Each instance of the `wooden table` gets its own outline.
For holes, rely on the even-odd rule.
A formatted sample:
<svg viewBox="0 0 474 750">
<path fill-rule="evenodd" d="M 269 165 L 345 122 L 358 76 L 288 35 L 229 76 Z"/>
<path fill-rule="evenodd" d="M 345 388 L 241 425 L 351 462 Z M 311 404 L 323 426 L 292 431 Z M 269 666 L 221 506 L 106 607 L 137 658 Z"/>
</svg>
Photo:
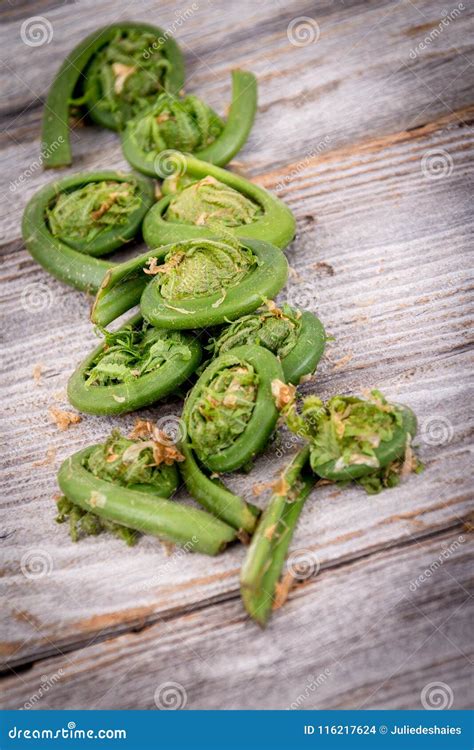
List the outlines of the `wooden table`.
<svg viewBox="0 0 474 750">
<path fill-rule="evenodd" d="M 469 705 L 469 573 L 471 464 L 468 441 L 470 342 L 468 262 L 472 241 L 474 7 L 465 1 L 452 7 L 443 0 L 337 0 L 333 2 L 200 0 L 177 9 L 175 1 L 84 0 L 74 4 L 42 0 L 2 5 L 2 61 L 2 286 L 4 355 L 2 385 L 5 453 L 2 465 L 2 625 L 5 671 L 2 707 L 155 709 L 166 694 L 188 708 L 416 708 L 435 700 L 438 682 L 442 705 L 463 708 Z M 230 96 L 230 71 L 237 66 L 253 70 L 259 82 L 259 109 L 253 133 L 232 167 L 281 196 L 296 214 L 299 232 L 287 255 L 294 272 L 281 299 L 317 311 L 333 338 L 315 379 L 302 390 L 323 396 L 377 386 L 391 398 L 410 405 L 419 417 L 419 451 L 427 469 L 395 489 L 371 498 L 358 488 L 322 487 L 310 497 L 292 545 L 314 561 L 313 574 L 296 586 L 265 632 L 248 620 L 239 601 L 238 575 L 245 549 L 238 545 L 216 559 L 193 554 L 168 557 L 160 541 L 146 537 L 132 550 L 108 535 L 72 544 L 65 528 L 54 523 L 57 466 L 65 456 L 106 435 L 112 426 L 131 427 L 135 416 L 113 419 L 88 417 L 61 433 L 48 415 L 51 405 L 66 409 L 65 386 L 72 369 L 96 341 L 88 319 L 89 299 L 51 279 L 29 256 L 21 243 L 20 218 L 27 200 L 54 176 L 39 164 L 41 106 L 54 73 L 70 48 L 99 25 L 123 18 L 149 21 L 173 30 L 187 58 L 187 87 L 223 113 Z M 126 167 L 116 134 L 90 127 L 73 131 L 74 166 L 68 171 Z M 236 475 L 231 484 L 251 496 L 253 483 L 272 478 L 287 457 L 269 448 L 250 476 Z M 42 45 L 23 43 L 20 28 L 34 14 L 48 19 Z M 181 403 L 173 401 L 140 413 L 151 418 L 179 413 Z"/>
</svg>

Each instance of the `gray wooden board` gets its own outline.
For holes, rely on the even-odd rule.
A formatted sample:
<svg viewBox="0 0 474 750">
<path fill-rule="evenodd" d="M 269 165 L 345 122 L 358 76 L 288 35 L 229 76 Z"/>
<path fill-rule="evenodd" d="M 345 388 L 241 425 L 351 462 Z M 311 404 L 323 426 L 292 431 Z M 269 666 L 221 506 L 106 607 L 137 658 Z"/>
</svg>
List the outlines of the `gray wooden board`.
<svg viewBox="0 0 474 750">
<path fill-rule="evenodd" d="M 21 706 L 40 690 L 36 708 L 67 707 L 153 708 L 155 688 L 167 680 L 181 683 L 191 708 L 286 707 L 305 695 L 302 707 L 419 707 L 422 687 L 436 680 L 449 685 L 455 709 L 469 705 L 468 535 L 463 526 L 471 509 L 472 479 L 469 431 L 470 334 L 473 149 L 473 7 L 454 13 L 442 2 L 202 2 L 178 25 L 174 2 L 86 2 L 72 4 L 34 2 L 2 12 L 2 97 L 0 101 L 3 199 L 0 204 L 0 237 L 2 257 L 2 421 L 5 449 L 2 464 L 2 653 L 7 671 L 4 706 Z M 316 311 L 333 337 L 315 380 L 302 389 L 326 396 L 375 386 L 416 410 L 420 425 L 418 444 L 426 472 L 373 499 L 356 488 L 321 487 L 310 496 L 294 539 L 293 550 L 306 550 L 322 571 L 298 587 L 264 633 L 245 619 L 238 596 L 238 573 L 245 549 L 235 546 L 220 557 L 167 555 L 159 541 L 146 537 L 132 551 L 107 535 L 72 545 L 65 528 L 54 523 L 55 472 L 62 458 L 106 435 L 112 426 L 131 427 L 136 415 L 118 419 L 88 418 L 60 433 L 47 414 L 51 405 L 68 409 L 64 390 L 71 370 L 95 342 L 85 297 L 50 278 L 24 251 L 20 234 L 21 213 L 30 196 L 53 177 L 38 165 L 42 101 L 54 72 L 69 49 L 97 26 L 122 18 L 141 18 L 174 30 L 187 58 L 188 87 L 223 113 L 230 94 L 230 70 L 237 66 L 254 70 L 259 82 L 259 110 L 254 132 L 232 166 L 287 200 L 298 221 L 298 236 L 287 253 L 293 272 L 281 299 Z M 63 174 L 100 167 L 126 168 L 115 134 L 91 127 L 73 131 L 74 166 Z M 252 486 L 273 477 L 295 448 L 284 432 L 281 444 L 270 446 L 250 476 L 236 475 L 229 482 L 253 501 Z M 36 48 L 21 41 L 20 25 L 32 15 L 44 15 L 52 25 L 52 41 Z M 462 535 L 464 541 L 413 593 L 409 585 Z M 180 413 L 180 402 L 174 399 L 139 414 L 155 418 Z M 301 31 L 301 17 L 315 41 L 299 46 L 289 42 L 287 30 Z M 35 579 L 23 575 L 21 564 L 36 559 L 47 574 Z M 41 689 L 41 678 L 59 672 L 61 689 Z M 308 682 L 327 668 L 332 674 L 313 690 Z M 39 383 L 32 377 L 36 365 L 43 366 Z M 52 449 L 52 462 L 37 466 Z"/>
<path fill-rule="evenodd" d="M 324 571 L 302 583 L 264 632 L 248 620 L 237 598 L 159 622 L 148 628 L 43 661 L 5 680 L 5 707 L 67 708 L 154 708 L 166 696 L 166 686 L 173 682 L 175 696 L 191 709 L 232 708 L 330 708 L 422 708 L 421 695 L 426 685 L 444 682 L 443 698 L 456 709 L 470 706 L 470 681 L 466 665 L 470 654 L 464 650 L 468 635 L 468 543 L 467 536 L 453 532 L 386 551 Z M 430 566 L 446 550 L 448 556 L 429 578 L 415 587 L 412 578 Z"/>
</svg>

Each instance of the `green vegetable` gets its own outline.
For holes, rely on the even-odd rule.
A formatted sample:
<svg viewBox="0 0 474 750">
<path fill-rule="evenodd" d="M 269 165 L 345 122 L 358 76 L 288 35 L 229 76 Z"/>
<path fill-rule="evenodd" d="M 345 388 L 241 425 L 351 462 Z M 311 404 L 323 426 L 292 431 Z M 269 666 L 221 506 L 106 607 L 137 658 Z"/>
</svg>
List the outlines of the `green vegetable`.
<svg viewBox="0 0 474 750">
<path fill-rule="evenodd" d="M 89 472 L 99 479 L 111 482 L 128 489 L 155 494 L 159 493 L 160 497 L 169 498 L 177 490 L 179 482 L 177 467 L 174 462 L 178 457 L 178 452 L 169 445 L 169 441 L 157 434 L 155 439 L 130 439 L 122 436 L 118 430 L 114 430 L 105 443 L 94 447 L 90 450 L 85 465 Z"/>
<path fill-rule="evenodd" d="M 205 469 L 198 461 L 191 447 L 187 442 L 183 442 L 180 447 L 185 460 L 178 466 L 190 494 L 208 511 L 239 531 L 252 534 L 257 523 L 259 512 L 257 508 L 229 490 L 224 485 L 217 477 L 210 477 Z"/>
<path fill-rule="evenodd" d="M 150 176 L 166 177 L 166 169 L 159 155 L 171 149 L 195 153 L 197 157 L 219 165 L 226 165 L 246 142 L 254 121 L 257 103 L 257 86 L 254 74 L 236 69 L 232 74 L 232 102 L 227 121 L 224 123 L 215 112 L 195 96 L 187 96 L 180 99 L 164 94 L 157 98 L 150 107 L 128 123 L 122 137 L 122 145 L 124 156 L 135 169 Z"/>
<path fill-rule="evenodd" d="M 184 66 L 181 53 L 175 41 L 164 31 L 148 24 L 123 22 L 99 29 L 87 37 L 69 53 L 59 70 L 51 86 L 46 102 L 42 136 L 45 167 L 61 167 L 71 164 L 70 123 L 71 108 L 84 108 L 95 121 L 106 127 L 117 129 L 132 115 L 151 102 L 162 89 L 175 94 L 182 88 L 184 81 Z"/>
<path fill-rule="evenodd" d="M 321 477 L 334 481 L 345 482 L 355 480 L 372 494 L 397 483 L 402 461 L 411 442 L 416 433 L 416 418 L 412 411 L 406 407 L 388 403 L 379 391 L 372 390 L 368 399 L 346 396 L 335 396 L 324 405 L 322 401 L 313 395 L 303 400 L 301 413 L 298 413 L 294 404 L 288 409 L 287 424 L 292 431 L 308 440 L 310 445 L 310 460 L 313 471 Z"/>
<path fill-rule="evenodd" d="M 170 471 L 175 478 L 176 466 L 161 466 L 160 460 L 173 460 L 173 452 L 157 440 L 129 441 L 115 433 L 104 445 L 92 446 L 75 454 L 63 462 L 58 474 L 58 484 L 68 500 L 88 513 L 92 512 L 100 518 L 142 533 L 148 533 L 169 541 L 185 545 L 189 549 L 207 554 L 215 555 L 223 550 L 227 544 L 236 538 L 236 531 L 204 511 L 182 505 L 168 499 L 170 488 L 176 484 L 170 477 Z"/>
<path fill-rule="evenodd" d="M 53 237 L 81 252 L 96 256 L 110 252 L 110 240 L 113 232 L 114 242 L 119 238 L 119 247 L 123 242 L 122 230 L 130 230 L 130 217 L 135 216 L 143 216 L 139 184 L 133 179 L 129 181 L 119 181 L 109 180 L 88 182 L 83 186 L 67 191 L 59 192 L 56 199 L 46 208 L 46 218 L 49 229 Z"/>
<path fill-rule="evenodd" d="M 235 174 L 186 154 L 170 152 L 164 165 L 170 175 L 174 171 L 174 175 L 167 178 L 163 184 L 164 197 L 148 212 L 143 225 L 143 236 L 149 247 L 197 238 L 211 237 L 216 234 L 216 227 L 220 224 L 236 237 L 263 240 L 283 249 L 292 241 L 295 233 L 295 220 L 293 214 L 285 204 L 264 189 Z"/>
<path fill-rule="evenodd" d="M 223 239 L 208 239 L 183 241 L 160 249 L 160 253 L 166 252 L 165 263 L 155 269 L 156 275 L 145 289 L 141 299 L 141 310 L 144 318 L 155 326 L 176 329 L 198 328 L 217 325 L 253 311 L 260 305 L 263 299 L 275 296 L 285 283 L 287 276 L 287 261 L 281 252 L 270 244 L 254 240 L 248 240 L 240 244 L 233 237 Z"/>
<path fill-rule="evenodd" d="M 248 465 L 265 447 L 280 415 L 275 401 L 274 384 L 282 384 L 283 372 L 280 363 L 272 353 L 261 347 L 249 345 L 238 347 L 216 359 L 208 365 L 187 397 L 183 411 L 183 418 L 186 426 L 189 444 L 201 463 L 212 472 L 228 472 Z"/>
<path fill-rule="evenodd" d="M 74 543 L 87 536 L 96 536 L 104 532 L 108 532 L 121 539 L 129 546 L 134 546 L 138 539 L 139 534 L 134 530 L 99 517 L 95 513 L 85 510 L 72 502 L 64 496 L 61 496 L 57 502 L 58 515 L 56 517 L 56 523 L 62 523 L 69 522 L 69 533 L 71 539 Z"/>
<path fill-rule="evenodd" d="M 171 196 L 165 215 L 166 221 L 201 226 L 211 219 L 227 227 L 235 227 L 250 224 L 262 214 L 262 210 L 260 206 L 252 201 L 240 192 L 228 186 L 210 175 L 186 187 L 180 192 Z"/>
<path fill-rule="evenodd" d="M 285 407 L 288 426 L 300 437 L 306 438 L 309 444 L 299 452 L 281 475 L 252 539 L 241 573 L 241 593 L 245 608 L 252 618 L 264 626 L 268 618 L 277 596 L 280 574 L 297 521 L 305 501 L 318 477 L 345 483 L 353 479 L 371 494 L 395 485 L 401 475 L 421 468 L 412 453 L 411 442 L 416 432 L 416 418 L 409 408 L 388 403 L 379 391 L 372 391 L 368 400 L 337 395 L 325 404 L 314 396 L 304 398 L 301 413 L 297 413 L 294 402 Z"/>
<path fill-rule="evenodd" d="M 325 332 L 322 324 L 313 313 L 296 311 L 284 304 L 280 310 L 273 302 L 269 302 L 266 307 L 238 319 L 223 328 L 215 338 L 211 338 L 207 347 L 214 357 L 226 352 L 237 346 L 245 344 L 255 344 L 265 347 L 281 360 L 285 381 L 297 385 L 303 376 L 313 373 L 323 353 L 325 344 Z"/>
<path fill-rule="evenodd" d="M 249 240 L 241 244 L 232 236 L 221 238 L 183 241 L 160 247 L 116 266 L 108 271 L 98 291 L 91 315 L 92 322 L 104 327 L 125 310 L 129 298 L 129 307 L 136 303 L 135 288 L 146 289 L 140 301 L 143 317 L 155 327 L 171 329 L 189 329 L 216 325 L 257 309 L 264 298 L 275 296 L 286 281 L 288 264 L 282 253 L 267 243 Z M 145 287 L 151 275 L 152 281 Z"/>
<path fill-rule="evenodd" d="M 68 382 L 68 398 L 72 405 L 84 412 L 103 415 L 120 414 L 137 409 L 155 402 L 171 393 L 195 371 L 201 359 L 201 346 L 195 336 L 185 333 L 154 329 L 144 322 L 138 314 L 116 332 L 104 332 L 104 342 L 91 353 L 78 367 Z"/>
<path fill-rule="evenodd" d="M 144 216 L 154 201 L 154 190 L 152 182 L 141 176 L 109 171 L 90 173 L 81 173 L 47 185 L 34 195 L 27 205 L 23 215 L 22 232 L 25 244 L 30 253 L 41 266 L 59 280 L 76 288 L 88 292 L 97 292 L 107 272 L 114 264 L 96 257 L 113 251 L 137 235 Z M 135 278 L 122 289 L 122 299 L 117 303 L 118 315 L 137 303 L 147 279 Z"/>
<path fill-rule="evenodd" d="M 296 524 L 304 504 L 312 489 L 316 480 L 308 470 L 309 448 L 305 448 L 298 453 L 281 475 L 272 494 L 251 541 L 241 571 L 241 594 L 244 606 L 249 615 L 262 626 L 266 624 L 275 601 L 277 586 Z"/>
</svg>

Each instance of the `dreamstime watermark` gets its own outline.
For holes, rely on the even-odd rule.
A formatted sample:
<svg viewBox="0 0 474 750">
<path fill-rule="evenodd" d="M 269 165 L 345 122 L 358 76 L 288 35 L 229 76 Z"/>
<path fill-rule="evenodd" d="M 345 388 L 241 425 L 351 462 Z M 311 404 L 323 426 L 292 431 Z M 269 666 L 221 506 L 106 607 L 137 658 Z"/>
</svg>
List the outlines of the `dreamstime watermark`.
<svg viewBox="0 0 474 750">
<path fill-rule="evenodd" d="M 427 445 L 435 447 L 448 444 L 452 441 L 454 433 L 453 425 L 448 418 L 440 415 L 434 415 L 423 420 L 420 426 L 420 440 Z"/>
<path fill-rule="evenodd" d="M 165 563 L 160 566 L 159 573 L 147 579 L 146 583 L 141 586 L 141 591 L 148 591 L 161 584 L 165 580 L 169 580 L 169 574 L 178 564 L 184 556 L 191 552 L 199 541 L 198 536 L 193 535 L 190 540 L 175 549 Z"/>
<path fill-rule="evenodd" d="M 435 560 L 415 579 L 409 582 L 409 589 L 414 592 L 425 582 L 431 578 L 436 572 L 462 545 L 466 540 L 465 536 L 461 535 L 450 544 L 443 542 L 442 545 L 443 550 Z"/>
<path fill-rule="evenodd" d="M 9 189 L 13 193 L 19 188 L 23 187 L 26 181 L 30 179 L 36 171 L 42 168 L 45 159 L 55 152 L 60 145 L 64 143 L 64 139 L 63 136 L 58 136 L 58 138 L 45 148 L 42 149 L 37 159 L 33 160 L 30 164 L 21 174 L 18 178 L 10 182 Z"/>
<path fill-rule="evenodd" d="M 314 18 L 307 16 L 301 16 L 291 20 L 287 28 L 287 36 L 289 41 L 293 46 L 300 47 L 315 43 L 320 39 L 320 28 L 317 22 Z"/>
<path fill-rule="evenodd" d="M 425 710 L 445 710 L 451 708 L 454 700 L 454 696 L 452 688 L 447 684 L 438 680 L 437 682 L 432 682 L 425 685 L 421 692 L 421 702 Z"/>
<path fill-rule="evenodd" d="M 178 177 L 184 175 L 186 171 L 186 158 L 181 152 L 171 149 L 167 149 L 157 154 L 153 161 L 153 166 L 157 175 L 163 179 L 169 177 Z"/>
<path fill-rule="evenodd" d="M 53 569 L 53 561 L 51 555 L 45 550 L 37 548 L 33 548 L 25 552 L 22 556 L 20 563 L 20 567 L 23 574 L 28 580 L 37 580 L 49 576 Z"/>
<path fill-rule="evenodd" d="M 292 551 L 287 560 L 286 567 L 287 570 L 296 581 L 303 581 L 314 577 L 319 573 L 320 567 L 320 562 L 314 552 L 308 549 L 300 549 Z"/>
<path fill-rule="evenodd" d="M 310 696 L 327 681 L 331 674 L 331 670 L 329 668 L 325 668 L 319 675 L 313 676 L 310 678 L 305 687 L 303 692 L 298 695 L 295 701 L 292 702 L 287 708 L 287 710 L 296 710 L 301 708 L 301 707 Z"/>
<path fill-rule="evenodd" d="M 21 710 L 29 710 L 33 709 L 46 693 L 50 691 L 61 679 L 64 673 L 64 671 L 61 667 L 57 672 L 50 676 L 44 675 L 41 678 L 41 683 L 39 688 L 30 697 L 24 704 Z"/>
<path fill-rule="evenodd" d="M 175 19 L 163 33 L 163 35 L 159 36 L 143 53 L 143 57 L 146 61 L 151 57 L 153 53 L 162 47 L 168 39 L 172 38 L 177 30 L 188 20 L 192 17 L 195 12 L 199 9 L 199 3 L 194 2 L 183 11 L 176 11 L 175 15 Z"/>
<path fill-rule="evenodd" d="M 438 25 L 415 47 L 411 49 L 409 55 L 411 59 L 415 60 L 421 52 L 425 51 L 442 33 L 450 24 L 450 23 L 458 18 L 465 9 L 464 3 L 460 2 L 457 6 L 450 11 L 444 10 L 442 15 L 444 16 Z"/>
<path fill-rule="evenodd" d="M 154 700 L 155 704 L 159 710 L 177 710 L 184 709 L 187 703 L 187 694 L 184 686 L 177 682 L 166 682 L 159 685 L 156 689 L 154 695 Z"/>
<path fill-rule="evenodd" d="M 60 739 L 65 740 L 70 739 L 77 740 L 94 739 L 123 740 L 127 739 L 127 731 L 124 729 L 115 729 L 111 728 L 105 729 L 82 729 L 77 727 L 75 721 L 68 721 L 67 727 L 63 727 L 54 729 L 42 727 L 43 728 L 20 728 L 15 725 L 7 731 L 9 739 L 30 740 L 53 740 Z"/>
<path fill-rule="evenodd" d="M 286 303 L 292 307 L 302 310 L 310 310 L 313 308 L 315 301 L 315 293 L 312 284 L 303 282 L 302 280 L 294 279 L 289 279 L 286 290 Z"/>
<path fill-rule="evenodd" d="M 300 443 L 307 440 L 307 435 L 306 431 L 302 429 L 299 429 L 295 432 L 290 432 L 280 439 L 275 448 L 275 455 L 280 459 L 286 457 L 289 453 L 293 453 L 296 447 L 300 447 Z M 312 426 L 316 427 L 320 420 L 321 416 L 325 414 L 325 408 L 323 404 L 319 409 L 313 409 L 311 413 L 305 413 L 305 422 L 308 428 Z"/>
<path fill-rule="evenodd" d="M 24 287 L 21 294 L 21 306 L 26 313 L 34 314 L 49 309 L 52 305 L 54 301 L 54 296 L 47 282 L 40 282 L 32 282 Z"/>
<path fill-rule="evenodd" d="M 425 152 L 421 160 L 421 170 L 424 177 L 431 180 L 438 180 L 451 175 L 454 165 L 453 159 L 449 153 L 444 149 L 440 148 L 434 148 Z"/>
<path fill-rule="evenodd" d="M 23 43 L 28 46 L 33 47 L 37 47 L 42 46 L 51 42 L 53 38 L 53 27 L 50 21 L 46 18 L 42 16 L 32 16 L 22 22 L 20 30 L 20 36 Z"/>
<path fill-rule="evenodd" d="M 315 146 L 310 149 L 304 158 L 296 164 L 288 174 L 284 175 L 280 181 L 276 185 L 275 190 L 277 193 L 282 191 L 284 189 L 308 167 L 312 159 L 317 156 L 325 150 L 331 141 L 331 137 L 327 135 Z"/>
<path fill-rule="evenodd" d="M 187 432 L 185 423 L 183 419 L 175 415 L 167 415 L 156 420 L 156 426 L 159 432 L 157 438 L 157 442 L 161 443 L 162 445 L 169 446 L 175 445 L 183 441 L 186 437 Z"/>
</svg>

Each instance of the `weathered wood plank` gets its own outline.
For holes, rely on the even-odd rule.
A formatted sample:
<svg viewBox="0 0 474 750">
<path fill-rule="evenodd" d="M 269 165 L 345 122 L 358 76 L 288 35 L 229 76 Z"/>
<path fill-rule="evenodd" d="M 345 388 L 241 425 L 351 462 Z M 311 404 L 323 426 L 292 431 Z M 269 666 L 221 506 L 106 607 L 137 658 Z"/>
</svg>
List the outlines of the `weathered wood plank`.
<svg viewBox="0 0 474 750">
<path fill-rule="evenodd" d="M 258 123 L 241 157 L 249 161 L 256 172 L 266 169 L 271 162 L 282 166 L 305 156 L 309 150 L 331 147 L 425 123 L 471 102 L 468 67 L 473 61 L 473 8 L 468 4 L 423 51 L 417 48 L 428 33 L 421 20 L 435 27 L 443 20 L 443 0 L 422 0 L 415 4 L 390 2 L 312 3 L 297 0 L 287 4 L 245 1 L 232 11 L 223 0 L 214 0 L 210 9 L 207 3 L 198 6 L 178 28 L 176 21 L 176 10 L 174 2 L 154 3 L 149 0 L 136 4 L 135 14 L 175 31 L 185 51 L 188 70 L 188 89 L 205 97 L 223 112 L 229 97 L 229 73 L 235 66 L 249 67 L 258 77 L 261 89 Z M 32 138 L 36 142 L 30 160 L 37 155 L 42 103 L 55 70 L 71 47 L 100 24 L 130 16 L 127 2 L 107 0 L 99 8 L 83 1 L 80 7 L 61 7 L 45 14 L 54 28 L 51 43 L 31 48 L 21 42 L 19 19 L 4 25 L 5 45 L 0 83 L 7 94 L 0 109 L 6 116 L 5 141 L 27 155 Z M 317 41 L 300 47 L 288 40 L 288 25 L 304 16 L 312 18 L 319 26 L 307 30 Z M 112 139 L 96 128 L 88 147 L 103 160 L 113 156 Z M 26 117 L 18 117 L 26 107 Z M 223 13 L 227 20 L 223 29 Z"/>
<path fill-rule="evenodd" d="M 4 681 L 3 707 L 18 708 L 33 701 L 35 708 L 86 708 L 155 709 L 154 695 L 163 695 L 163 685 L 174 682 L 177 696 L 186 697 L 189 709 L 350 708 L 422 708 L 421 692 L 429 682 L 445 682 L 446 699 L 457 709 L 469 706 L 469 616 L 468 547 L 473 541 L 460 531 L 376 555 L 317 574 L 293 591 L 284 609 L 276 613 L 268 630 L 260 630 L 244 616 L 239 599 L 181 616 L 168 622 L 162 620 L 151 627 L 45 661 Z M 417 582 L 422 573 L 426 580 Z"/>
<path fill-rule="evenodd" d="M 398 559 L 412 571 L 427 564 L 416 542 L 410 550 L 382 551 L 460 526 L 469 511 L 470 464 L 466 381 L 471 371 L 469 303 L 473 293 L 467 273 L 472 245 L 473 110 L 471 86 L 473 8 L 469 4 L 421 49 L 419 45 L 438 26 L 446 5 L 440 0 L 396 4 L 388 0 L 323 3 L 201 3 L 176 32 L 188 60 L 188 87 L 222 112 L 229 97 L 229 72 L 234 66 L 248 67 L 259 77 L 260 103 L 256 127 L 235 166 L 287 200 L 298 219 L 298 236 L 288 254 L 295 271 L 282 298 L 318 312 L 334 340 L 314 382 L 304 388 L 327 396 L 375 385 L 414 408 L 420 418 L 420 449 L 426 472 L 378 498 L 369 498 L 355 488 L 342 492 L 324 487 L 309 500 L 294 541 L 294 549 L 309 549 L 321 565 L 321 577 L 298 590 L 271 630 L 276 643 L 245 622 L 237 596 L 241 546 L 214 560 L 199 556 L 167 557 L 157 540 L 145 539 L 132 551 L 106 536 L 72 545 L 64 528 L 53 523 L 56 467 L 67 454 L 103 437 L 112 426 L 130 427 L 134 419 L 87 419 L 66 433 L 58 433 L 47 415 L 50 405 L 66 406 L 64 390 L 70 371 L 94 342 L 84 297 L 49 278 L 23 250 L 18 225 L 28 197 L 52 178 L 38 163 L 41 106 L 51 78 L 69 48 L 100 24 L 131 16 L 126 1 L 84 2 L 76 6 L 31 2 L 9 12 L 2 27 L 1 116 L 3 199 L 0 203 L 1 297 L 6 323 L 2 331 L 6 355 L 2 364 L 2 422 L 7 448 L 1 472 L 2 555 L 2 655 L 12 666 L 69 650 L 154 622 L 142 635 L 113 638 L 97 646 L 39 664 L 8 685 L 8 705 L 22 705 L 38 688 L 38 677 L 73 661 L 67 688 L 47 707 L 90 707 L 104 695 L 103 707 L 153 707 L 153 687 L 149 664 L 162 664 L 163 680 L 172 679 L 176 654 L 183 660 L 175 675 L 188 689 L 190 707 L 252 707 L 260 694 L 265 708 L 286 707 L 305 690 L 310 675 L 326 668 L 321 643 L 337 658 L 339 643 L 352 643 L 351 624 L 370 624 L 383 616 L 398 591 L 407 593 L 379 631 L 354 651 L 334 680 L 312 694 L 304 707 L 417 707 L 420 688 L 431 680 L 442 679 L 455 689 L 455 708 L 466 706 L 465 673 L 466 622 L 456 582 L 448 578 L 424 600 L 397 587 Z M 73 133 L 75 166 L 60 175 L 98 167 L 125 168 L 116 134 L 85 127 Z M 249 496 L 253 484 L 273 476 L 291 447 L 269 448 L 250 477 L 234 476 L 232 484 Z M 428 626 L 415 607 L 426 604 L 430 619 L 448 618 L 452 649 L 437 631 L 392 679 L 410 638 L 420 644 Z M 34 48 L 21 43 L 20 23 L 34 13 L 46 15 L 53 25 L 52 43 Z M 174 1 L 134 3 L 134 14 L 170 29 L 177 19 Z M 305 15 L 318 21 L 319 41 L 305 46 L 291 45 L 286 32 L 290 21 Z M 48 574 L 35 580 L 22 574 L 21 563 L 38 552 Z M 141 412 L 153 418 L 180 411 L 178 402 Z M 131 665 L 132 688 L 127 679 L 111 690 L 122 662 Z M 454 574 L 462 582 L 468 574 L 464 543 Z M 424 554 L 433 555 L 444 537 L 423 543 Z M 343 568 L 337 565 L 378 552 L 372 559 Z M 56 452 L 51 464 L 38 466 L 49 448 Z M 32 368 L 42 362 L 42 378 L 35 385 Z M 255 692 L 247 690 L 258 665 L 260 671 Z M 97 680 L 97 693 L 87 695 L 89 680 Z M 393 655 L 387 633 L 396 633 Z"/>
</svg>

